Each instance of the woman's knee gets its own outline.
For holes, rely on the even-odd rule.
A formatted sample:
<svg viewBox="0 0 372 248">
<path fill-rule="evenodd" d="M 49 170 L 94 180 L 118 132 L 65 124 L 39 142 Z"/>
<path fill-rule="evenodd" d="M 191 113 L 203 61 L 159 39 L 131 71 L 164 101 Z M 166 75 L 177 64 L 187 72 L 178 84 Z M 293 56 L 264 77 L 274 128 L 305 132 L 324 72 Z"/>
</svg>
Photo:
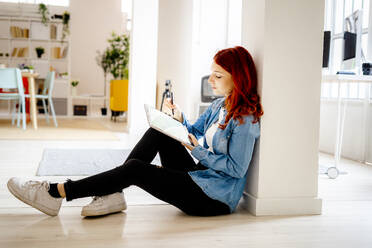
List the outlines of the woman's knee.
<svg viewBox="0 0 372 248">
<path fill-rule="evenodd" d="M 127 170 L 135 170 L 142 165 L 143 165 L 143 161 L 142 161 L 138 159 L 130 159 L 128 160 L 124 163 L 122 167 Z"/>
<path fill-rule="evenodd" d="M 151 127 L 145 132 L 144 136 L 149 137 L 147 136 L 154 137 L 154 136 L 157 137 L 163 135 L 162 133 Z"/>
</svg>

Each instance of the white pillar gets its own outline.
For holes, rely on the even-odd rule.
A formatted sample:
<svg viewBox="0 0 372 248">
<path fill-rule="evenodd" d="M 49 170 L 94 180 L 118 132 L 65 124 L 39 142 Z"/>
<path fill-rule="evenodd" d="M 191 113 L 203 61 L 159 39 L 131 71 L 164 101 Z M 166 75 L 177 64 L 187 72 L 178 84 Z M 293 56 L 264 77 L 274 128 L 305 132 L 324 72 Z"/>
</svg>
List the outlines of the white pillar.
<svg viewBox="0 0 372 248">
<path fill-rule="evenodd" d="M 295 0 L 250 0 L 243 1 L 242 24 L 242 43 L 252 55 L 257 66 L 259 87 L 264 113 L 261 123 L 261 136 L 259 145 L 255 151 L 254 162 L 250 169 L 249 177 L 243 204 L 253 215 L 284 215 L 307 214 L 321 214 L 322 200 L 318 198 L 318 153 L 321 73 L 323 34 L 324 6 L 324 0 L 299 1 Z"/>
<path fill-rule="evenodd" d="M 157 107 L 160 107 L 162 99 L 162 94 L 165 89 L 165 80 L 170 79 L 172 82 L 172 90 L 174 94 L 175 101 L 186 114 L 188 117 L 187 107 L 190 101 L 188 94 L 190 86 L 191 73 L 192 33 L 192 20 L 193 2 L 189 0 L 159 0 L 159 20 L 158 55 L 158 65 L 157 69 L 158 89 L 157 97 L 158 97 Z"/>
<path fill-rule="evenodd" d="M 156 95 L 156 83 L 157 61 L 158 27 L 158 0 L 146 1 L 148 0 L 134 0 L 132 8 L 132 26 L 130 48 L 129 83 L 128 120 L 128 129 L 130 134 L 141 135 L 148 127 L 146 116 L 144 109 L 144 104 L 155 105 Z"/>
</svg>

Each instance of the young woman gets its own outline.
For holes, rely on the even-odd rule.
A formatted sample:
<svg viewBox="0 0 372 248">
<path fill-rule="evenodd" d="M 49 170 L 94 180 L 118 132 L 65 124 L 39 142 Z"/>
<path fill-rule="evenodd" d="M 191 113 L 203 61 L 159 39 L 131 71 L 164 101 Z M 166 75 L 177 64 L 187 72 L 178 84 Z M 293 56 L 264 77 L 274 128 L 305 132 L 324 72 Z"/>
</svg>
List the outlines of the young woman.
<svg viewBox="0 0 372 248">
<path fill-rule="evenodd" d="M 93 201 L 82 209 L 82 216 L 93 216 L 107 214 L 124 210 L 126 206 L 122 190 L 132 185 L 138 186 L 152 195 L 178 208 L 188 215 L 203 216 L 212 216 L 228 214 L 233 212 L 242 196 L 255 143 L 260 134 L 259 121 L 263 112 L 257 92 L 257 78 L 255 66 L 251 56 L 244 47 L 235 47 L 219 51 L 214 57 L 209 80 L 215 94 L 225 96 L 214 101 L 194 124 L 190 124 L 177 106 L 172 104 L 168 101 L 165 105 L 174 110 L 174 117 L 184 124 L 190 133 L 189 137 L 193 146 L 181 143 L 151 128 L 144 135 L 134 148 L 123 164 L 111 170 L 76 181 L 68 180 L 64 183 L 53 183 L 34 181 L 25 181 L 19 178 L 11 178 L 8 182 L 8 188 L 12 194 L 22 201 L 51 216 L 57 215 L 60 209 L 64 197 L 68 201 L 83 197 L 94 196 Z M 160 156 L 161 167 L 150 164 L 158 152 Z M 198 139 L 203 138 L 204 145 L 199 145 Z M 195 163 L 192 156 L 200 162 Z"/>
</svg>

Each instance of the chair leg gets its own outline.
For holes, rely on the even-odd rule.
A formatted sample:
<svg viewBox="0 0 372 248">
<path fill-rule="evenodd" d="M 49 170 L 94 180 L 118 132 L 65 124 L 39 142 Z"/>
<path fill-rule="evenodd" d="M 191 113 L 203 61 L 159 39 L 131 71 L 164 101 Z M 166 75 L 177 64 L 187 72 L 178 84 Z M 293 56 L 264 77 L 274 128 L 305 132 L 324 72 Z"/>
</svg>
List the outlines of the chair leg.
<svg viewBox="0 0 372 248">
<path fill-rule="evenodd" d="M 21 107 L 22 105 L 22 122 L 23 130 L 26 130 L 26 117 L 25 102 L 25 98 L 22 98 L 21 102 L 22 101 Z"/>
<path fill-rule="evenodd" d="M 21 111 L 22 103 L 22 99 L 19 99 L 19 104 L 17 116 L 17 127 L 20 127 L 20 119 Z"/>
<path fill-rule="evenodd" d="M 54 108 L 54 106 L 51 98 L 48 99 L 48 103 L 49 103 L 52 115 L 55 126 L 58 127 L 58 123 L 57 122 L 55 113 Z"/>
<path fill-rule="evenodd" d="M 17 101 L 14 101 L 12 115 L 12 125 L 16 124 L 15 123 L 15 119 L 17 114 L 17 109 L 16 104 L 17 106 Z"/>
<path fill-rule="evenodd" d="M 46 121 L 49 125 L 49 111 L 47 107 L 46 106 L 45 99 L 42 99 L 43 106 L 44 110 L 45 117 L 46 119 Z"/>
</svg>

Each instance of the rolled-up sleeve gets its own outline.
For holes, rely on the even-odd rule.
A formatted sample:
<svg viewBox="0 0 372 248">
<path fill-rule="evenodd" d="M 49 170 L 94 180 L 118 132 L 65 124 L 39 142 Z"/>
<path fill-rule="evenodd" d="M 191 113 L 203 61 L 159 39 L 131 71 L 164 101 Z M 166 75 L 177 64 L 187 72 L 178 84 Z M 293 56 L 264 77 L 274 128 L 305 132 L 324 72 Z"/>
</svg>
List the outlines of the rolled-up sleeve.
<svg viewBox="0 0 372 248">
<path fill-rule="evenodd" d="M 256 138 L 251 132 L 252 123 L 248 121 L 248 122 L 241 125 L 236 126 L 233 131 L 229 139 L 228 144 L 227 154 L 216 154 L 203 147 L 199 145 L 192 150 L 191 154 L 197 159 L 205 166 L 214 170 L 224 172 L 232 177 L 239 178 L 243 178 L 247 171 L 251 160 Z"/>
</svg>

